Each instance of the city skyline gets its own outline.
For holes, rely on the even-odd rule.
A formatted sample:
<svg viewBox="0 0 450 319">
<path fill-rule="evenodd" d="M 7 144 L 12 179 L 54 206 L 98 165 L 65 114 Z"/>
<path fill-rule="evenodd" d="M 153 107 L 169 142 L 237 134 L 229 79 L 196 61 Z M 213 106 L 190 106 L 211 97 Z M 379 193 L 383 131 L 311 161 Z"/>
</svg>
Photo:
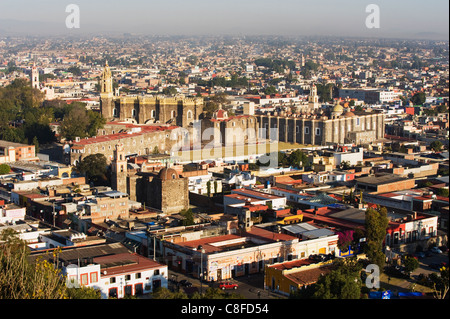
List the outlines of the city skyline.
<svg viewBox="0 0 450 319">
<path fill-rule="evenodd" d="M 316 2 L 310 1 L 280 0 L 274 4 L 266 0 L 257 1 L 251 0 L 239 1 L 233 0 L 224 2 L 200 0 L 183 1 L 171 0 L 162 2 L 135 0 L 126 2 L 97 0 L 93 1 L 79 0 L 75 2 L 64 2 L 52 0 L 34 1 L 26 0 L 18 1 L 4 0 L 0 6 L 0 33 L 6 35 L 74 35 L 98 33 L 128 33 L 150 35 L 269 35 L 294 36 L 335 36 L 448 40 L 448 16 L 449 2 L 438 0 L 428 3 L 416 0 L 412 1 L 399 0 L 392 2 L 383 0 L 366 2 L 354 0 L 337 1 L 325 0 Z M 80 7 L 80 29 L 67 29 L 66 20 L 69 14 L 65 8 L 72 3 Z M 380 12 L 380 28 L 370 28 L 366 27 L 366 19 L 372 12 L 366 12 L 366 7 L 371 4 L 378 5 Z"/>
</svg>

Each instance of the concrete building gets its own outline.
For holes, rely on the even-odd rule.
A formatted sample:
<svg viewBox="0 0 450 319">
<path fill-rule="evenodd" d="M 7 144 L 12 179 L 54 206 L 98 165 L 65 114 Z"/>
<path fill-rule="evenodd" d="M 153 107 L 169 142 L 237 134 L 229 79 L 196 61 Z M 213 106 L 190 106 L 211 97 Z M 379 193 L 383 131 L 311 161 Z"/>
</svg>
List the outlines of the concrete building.
<svg viewBox="0 0 450 319">
<path fill-rule="evenodd" d="M 29 145 L 17 143 L 6 141 L 0 140 L 0 164 L 13 162 L 20 161 L 38 161 L 39 159 L 35 153 L 35 145 Z"/>
<path fill-rule="evenodd" d="M 302 289 L 314 284 L 320 277 L 329 273 L 333 268 L 331 261 L 318 263 L 315 263 L 309 260 L 301 259 L 302 260 L 287 261 L 266 266 L 264 280 L 264 288 L 286 296 L 297 292 Z"/>
<path fill-rule="evenodd" d="M 80 161 L 86 156 L 98 153 L 104 154 L 109 164 L 114 157 L 114 151 L 117 144 L 122 144 L 125 157 L 141 155 L 150 155 L 156 151 L 160 153 L 170 152 L 175 145 L 180 142 L 180 128 L 168 125 L 138 125 L 123 123 L 114 123 L 110 122 L 101 130 L 97 136 L 73 141 L 64 148 L 64 161 L 68 164 L 76 165 Z"/>
<path fill-rule="evenodd" d="M 187 127 L 193 124 L 194 121 L 198 120 L 203 110 L 203 99 L 199 98 L 173 98 L 146 96 L 115 96 L 113 89 L 113 81 L 111 71 L 107 62 L 102 73 L 100 83 L 101 87 L 100 100 L 101 115 L 109 121 L 123 121 L 138 124 L 158 123 L 175 125 L 181 127 Z"/>
<path fill-rule="evenodd" d="M 346 99 L 358 99 L 359 101 L 363 101 L 367 104 L 390 103 L 390 102 L 399 101 L 400 92 L 395 90 L 373 89 L 366 88 L 360 89 L 343 88 L 339 90 L 339 97 Z"/>
<path fill-rule="evenodd" d="M 81 247 L 69 248 L 64 249 L 59 253 L 57 266 L 67 278 L 66 285 L 71 288 L 76 288 L 82 286 L 90 287 L 100 291 L 102 299 L 115 298 L 123 298 L 127 296 L 137 296 L 150 293 L 159 287 L 163 287 L 167 288 L 168 282 L 168 270 L 166 265 L 163 265 L 145 257 L 136 254 L 130 253 L 126 247 L 119 243 L 111 243 Z M 53 264 L 52 254 L 45 252 L 32 253 L 29 258 L 34 263 L 38 258 L 49 259 Z"/>
<path fill-rule="evenodd" d="M 390 174 L 378 174 L 378 176 L 372 176 L 357 178 L 356 181 L 355 188 L 357 191 L 361 190 L 368 193 L 384 193 L 396 191 L 403 190 L 411 189 L 415 187 L 415 180 L 408 178 Z"/>
<path fill-rule="evenodd" d="M 335 114 L 336 109 L 330 109 L 328 115 L 324 113 L 312 114 L 301 114 L 293 116 L 256 115 L 261 134 L 265 132 L 266 136 L 257 136 L 260 138 L 269 138 L 270 131 L 274 130 L 277 134 L 278 141 L 284 142 L 325 146 L 339 144 L 369 144 L 384 138 L 384 114 L 373 112 L 347 112 L 342 114 L 343 110 L 341 110 Z"/>
<path fill-rule="evenodd" d="M 238 231 L 234 234 L 215 236 L 198 240 L 175 243 L 164 242 L 165 254 L 168 266 L 177 270 L 197 277 L 204 271 L 204 281 L 218 281 L 264 271 L 265 265 L 276 263 L 281 261 L 305 258 L 312 254 L 316 254 L 323 250 L 326 254 L 335 252 L 337 243 L 337 235 L 310 240 L 300 241 L 297 237 L 273 232 L 254 226 L 246 231 Z"/>
</svg>

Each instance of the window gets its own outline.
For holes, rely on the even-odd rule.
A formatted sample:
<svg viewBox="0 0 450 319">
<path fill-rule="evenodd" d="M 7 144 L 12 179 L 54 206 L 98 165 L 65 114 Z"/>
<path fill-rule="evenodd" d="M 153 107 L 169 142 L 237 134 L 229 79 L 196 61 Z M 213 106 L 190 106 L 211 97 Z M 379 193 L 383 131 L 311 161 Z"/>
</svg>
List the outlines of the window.
<svg viewBox="0 0 450 319">
<path fill-rule="evenodd" d="M 141 273 L 136 273 L 135 275 L 135 279 L 140 279 L 141 277 Z"/>
<path fill-rule="evenodd" d="M 90 281 L 91 283 L 95 283 L 98 282 L 98 273 L 96 272 L 92 272 L 94 273 L 90 273 Z"/>
<path fill-rule="evenodd" d="M 125 275 L 125 280 L 131 280 L 131 276 L 132 275 L 129 274 Z"/>
<path fill-rule="evenodd" d="M 115 283 L 116 281 L 116 277 L 111 277 L 110 279 L 110 283 Z"/>
<path fill-rule="evenodd" d="M 158 270 L 157 268 L 154 272 L 154 274 L 155 276 L 160 274 L 159 268 Z"/>
<path fill-rule="evenodd" d="M 315 135 L 320 135 L 321 133 L 321 132 L 320 128 L 316 128 L 315 131 Z"/>
<path fill-rule="evenodd" d="M 110 298 L 117 298 L 118 294 L 117 296 L 117 288 L 111 288 L 110 287 L 109 292 L 108 294 Z"/>
<path fill-rule="evenodd" d="M 88 275 L 87 273 L 85 274 L 81 274 L 80 279 L 81 277 L 81 285 L 88 285 Z"/>
<path fill-rule="evenodd" d="M 309 134 L 309 127 L 305 127 L 304 130 L 304 134 Z"/>
</svg>

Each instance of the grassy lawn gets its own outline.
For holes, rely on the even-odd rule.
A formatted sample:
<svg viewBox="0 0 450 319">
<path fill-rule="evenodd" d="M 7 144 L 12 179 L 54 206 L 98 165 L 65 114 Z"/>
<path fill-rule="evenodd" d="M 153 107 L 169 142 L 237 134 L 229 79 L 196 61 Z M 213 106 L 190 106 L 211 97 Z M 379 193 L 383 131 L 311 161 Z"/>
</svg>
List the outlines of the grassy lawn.
<svg viewBox="0 0 450 319">
<path fill-rule="evenodd" d="M 388 290 L 402 292 L 409 292 L 414 284 L 414 291 L 418 292 L 429 293 L 433 290 L 428 287 L 417 284 L 415 280 L 412 278 L 408 280 L 407 279 L 403 279 L 392 277 L 388 281 L 388 276 L 383 273 L 380 276 L 380 284 L 381 288 Z"/>
</svg>

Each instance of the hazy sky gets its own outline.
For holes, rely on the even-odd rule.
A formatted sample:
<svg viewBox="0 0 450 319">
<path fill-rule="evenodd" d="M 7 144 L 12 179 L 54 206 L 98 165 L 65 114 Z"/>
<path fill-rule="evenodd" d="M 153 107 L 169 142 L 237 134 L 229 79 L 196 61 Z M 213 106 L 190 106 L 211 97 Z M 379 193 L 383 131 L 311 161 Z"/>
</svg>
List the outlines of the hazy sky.
<svg viewBox="0 0 450 319">
<path fill-rule="evenodd" d="M 136 33 L 189 35 L 194 34 L 250 34 L 301 35 L 323 35 L 428 38 L 448 40 L 449 16 L 449 0 L 430 0 L 426 1 L 412 0 L 274 0 L 180 0 L 47 0 L 0 0 L 0 32 L 4 32 L 65 33 L 69 32 L 78 33 L 101 31 L 128 32 Z M 67 29 L 65 25 L 66 18 L 69 14 L 64 11 L 68 4 L 77 4 L 80 9 L 80 29 Z M 368 4 L 377 4 L 380 9 L 380 29 L 368 29 L 365 24 L 368 14 L 365 9 Z"/>
</svg>

